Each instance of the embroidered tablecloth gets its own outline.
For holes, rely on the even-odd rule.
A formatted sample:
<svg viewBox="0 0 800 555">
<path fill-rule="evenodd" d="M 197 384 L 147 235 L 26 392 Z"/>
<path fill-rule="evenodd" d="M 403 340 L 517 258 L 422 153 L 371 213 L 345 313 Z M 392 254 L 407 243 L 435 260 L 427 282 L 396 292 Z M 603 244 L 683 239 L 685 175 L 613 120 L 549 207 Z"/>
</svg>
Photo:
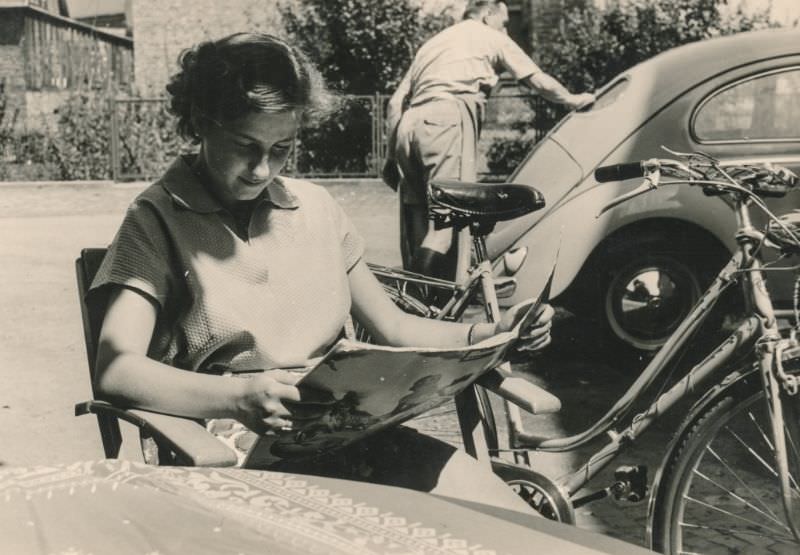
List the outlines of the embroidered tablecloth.
<svg viewBox="0 0 800 555">
<path fill-rule="evenodd" d="M 301 553 L 338 554 L 384 553 L 388 554 L 431 553 L 474 555 L 501 553 L 601 553 L 603 542 L 612 540 L 594 535 L 539 519 L 494 511 L 494 516 L 432 495 L 402 489 L 319 477 L 237 469 L 157 467 L 119 460 L 103 460 L 58 466 L 0 469 L 0 552 L 10 554 L 120 555 Z"/>
</svg>

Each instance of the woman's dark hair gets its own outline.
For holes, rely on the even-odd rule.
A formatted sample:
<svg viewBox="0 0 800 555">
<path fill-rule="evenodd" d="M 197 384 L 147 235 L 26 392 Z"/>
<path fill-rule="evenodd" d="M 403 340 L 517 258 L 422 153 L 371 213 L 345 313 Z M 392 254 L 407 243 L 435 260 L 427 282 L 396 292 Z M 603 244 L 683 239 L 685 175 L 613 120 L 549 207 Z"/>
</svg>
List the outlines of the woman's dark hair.
<svg viewBox="0 0 800 555">
<path fill-rule="evenodd" d="M 202 42 L 182 52 L 178 61 L 181 70 L 172 77 L 166 88 L 170 96 L 170 111 L 178 117 L 177 128 L 180 134 L 190 140 L 197 141 L 200 137 L 197 127 L 203 117 L 225 122 L 251 112 L 275 113 L 296 110 L 303 124 L 329 113 L 334 107 L 334 96 L 329 93 L 319 72 L 303 53 L 275 36 L 261 33 L 237 33 L 217 40 Z"/>
</svg>

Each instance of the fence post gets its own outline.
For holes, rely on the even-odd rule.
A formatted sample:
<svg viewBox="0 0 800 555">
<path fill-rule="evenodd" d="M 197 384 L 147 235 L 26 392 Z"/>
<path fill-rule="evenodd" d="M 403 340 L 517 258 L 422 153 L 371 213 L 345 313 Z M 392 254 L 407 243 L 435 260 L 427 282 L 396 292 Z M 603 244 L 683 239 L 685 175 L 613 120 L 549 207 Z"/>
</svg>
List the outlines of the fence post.
<svg viewBox="0 0 800 555">
<path fill-rule="evenodd" d="M 374 172 L 376 176 L 380 176 L 383 165 L 383 150 L 382 131 L 383 125 L 381 97 L 380 93 L 375 93 L 373 100 L 373 158 L 375 162 Z"/>
<path fill-rule="evenodd" d="M 112 176 L 113 181 L 118 181 L 121 173 L 119 134 L 119 124 L 117 110 L 117 99 L 112 96 L 109 100 L 111 107 L 111 136 L 110 140 L 111 150 Z"/>
</svg>

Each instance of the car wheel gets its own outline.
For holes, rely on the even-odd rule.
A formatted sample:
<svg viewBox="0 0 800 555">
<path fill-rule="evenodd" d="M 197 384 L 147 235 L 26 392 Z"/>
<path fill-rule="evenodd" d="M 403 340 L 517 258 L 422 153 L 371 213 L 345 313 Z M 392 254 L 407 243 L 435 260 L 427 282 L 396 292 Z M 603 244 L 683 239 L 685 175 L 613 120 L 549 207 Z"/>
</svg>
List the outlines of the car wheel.
<svg viewBox="0 0 800 555">
<path fill-rule="evenodd" d="M 608 267 L 603 296 L 602 317 L 605 325 L 616 340 L 638 351 L 653 351 L 660 348 L 689 312 L 702 293 L 701 279 L 705 285 L 704 271 L 675 253 L 648 253 L 638 252 L 625 262 Z"/>
</svg>

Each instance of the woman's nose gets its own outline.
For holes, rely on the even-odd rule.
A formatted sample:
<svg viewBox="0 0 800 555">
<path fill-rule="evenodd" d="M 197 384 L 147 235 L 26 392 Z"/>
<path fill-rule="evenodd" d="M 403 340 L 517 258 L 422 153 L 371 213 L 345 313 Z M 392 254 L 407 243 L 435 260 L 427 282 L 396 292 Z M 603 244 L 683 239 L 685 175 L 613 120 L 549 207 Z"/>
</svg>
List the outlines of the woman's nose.
<svg viewBox="0 0 800 555">
<path fill-rule="evenodd" d="M 271 172 L 270 167 L 270 157 L 268 153 L 259 157 L 255 162 L 255 164 L 252 170 L 253 176 L 260 180 L 266 179 L 270 176 Z"/>
</svg>

